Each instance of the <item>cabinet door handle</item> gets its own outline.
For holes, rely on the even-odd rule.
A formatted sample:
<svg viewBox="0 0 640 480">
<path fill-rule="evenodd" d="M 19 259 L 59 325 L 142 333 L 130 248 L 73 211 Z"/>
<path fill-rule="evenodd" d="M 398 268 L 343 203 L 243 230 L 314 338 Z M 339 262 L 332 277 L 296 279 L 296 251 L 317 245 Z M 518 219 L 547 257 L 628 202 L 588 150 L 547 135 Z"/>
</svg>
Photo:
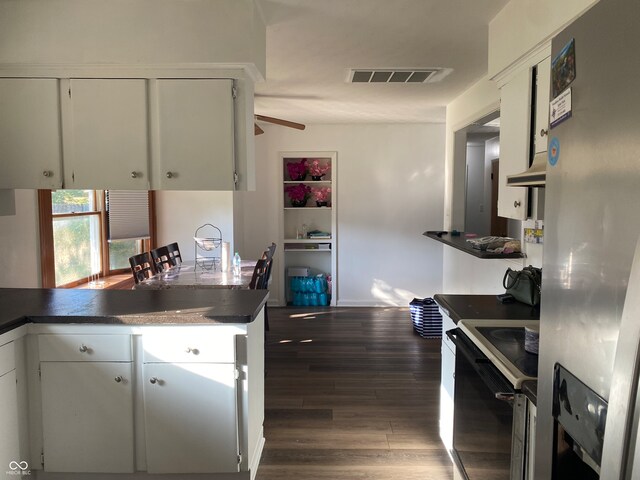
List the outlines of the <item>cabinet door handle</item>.
<svg viewBox="0 0 640 480">
<path fill-rule="evenodd" d="M 137 173 L 139 172 L 133 171 L 131 173 L 131 178 L 136 179 L 134 178 L 138 178 L 139 174 Z"/>
<path fill-rule="evenodd" d="M 521 202 L 516 200 L 515 202 L 514 200 L 514 207 L 517 208 L 521 206 Z"/>
<path fill-rule="evenodd" d="M 545 137 L 543 136 L 548 135 L 548 130 L 542 129 L 541 129 L 540 133 L 540 137 Z"/>
<path fill-rule="evenodd" d="M 149 380 L 151 384 L 156 384 L 158 381 L 157 377 L 151 377 L 150 380 Z"/>
<path fill-rule="evenodd" d="M 185 351 L 187 353 L 191 353 L 195 355 L 197 355 L 199 354 L 199 350 L 197 348 L 193 348 L 187 347 Z"/>
<path fill-rule="evenodd" d="M 115 380 L 116 383 L 121 383 L 123 381 L 123 377 L 121 376 L 116 376 L 114 380 Z"/>
<path fill-rule="evenodd" d="M 84 353 L 88 352 L 89 349 L 88 348 L 86 345 L 82 344 L 79 348 L 79 351 L 82 353 Z"/>
<path fill-rule="evenodd" d="M 169 179 L 173 178 L 174 175 L 173 172 L 168 171 L 166 174 L 166 177 Z"/>
<path fill-rule="evenodd" d="M 53 174 L 53 172 L 46 170 L 44 171 L 43 172 L 43 176 L 49 178 L 47 177 L 51 177 Z"/>
</svg>

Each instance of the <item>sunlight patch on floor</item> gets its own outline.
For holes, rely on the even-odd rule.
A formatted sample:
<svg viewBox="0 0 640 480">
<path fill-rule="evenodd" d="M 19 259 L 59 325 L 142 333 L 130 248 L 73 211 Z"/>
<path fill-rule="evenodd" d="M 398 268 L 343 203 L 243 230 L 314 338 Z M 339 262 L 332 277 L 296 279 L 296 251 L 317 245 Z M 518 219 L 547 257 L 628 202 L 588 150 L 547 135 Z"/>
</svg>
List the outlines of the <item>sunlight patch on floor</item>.
<svg viewBox="0 0 640 480">
<path fill-rule="evenodd" d="M 379 279 L 374 279 L 371 289 L 371 293 L 376 300 L 381 302 L 390 306 L 405 306 L 409 304 L 409 302 L 415 298 L 422 298 L 421 296 L 408 290 L 393 287 L 383 280 Z"/>
</svg>

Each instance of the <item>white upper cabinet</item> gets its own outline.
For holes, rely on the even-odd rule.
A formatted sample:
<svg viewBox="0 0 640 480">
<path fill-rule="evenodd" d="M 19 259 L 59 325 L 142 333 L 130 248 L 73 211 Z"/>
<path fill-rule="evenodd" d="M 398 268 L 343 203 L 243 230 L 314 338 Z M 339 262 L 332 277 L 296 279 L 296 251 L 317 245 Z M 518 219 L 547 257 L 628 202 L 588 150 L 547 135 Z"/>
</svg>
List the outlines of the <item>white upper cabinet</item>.
<svg viewBox="0 0 640 480">
<path fill-rule="evenodd" d="M 534 131 L 535 135 L 535 153 L 547 151 L 548 140 L 549 120 L 550 90 L 550 57 L 537 64 L 536 91 L 536 126 Z"/>
<path fill-rule="evenodd" d="M 0 155 L 2 170 L 0 177 L 0 188 L 57 188 L 62 186 L 62 152 L 60 132 L 60 95 L 59 80 L 51 78 L 26 79 L 18 78 L 0 78 Z"/>
<path fill-rule="evenodd" d="M 547 151 L 550 77 L 550 59 L 547 51 L 543 50 L 512 73 L 502 85 L 500 91 L 501 100 L 500 163 L 498 209 L 498 216 L 525 221 L 528 217 L 528 188 L 507 186 L 506 181 L 507 176 L 521 173 L 529 168 L 533 153 L 539 153 Z M 537 216 L 534 197 L 534 207 L 531 214 Z"/>
<path fill-rule="evenodd" d="M 70 188 L 145 190 L 149 188 L 149 143 L 147 114 L 147 81 L 143 79 L 71 79 L 68 83 L 68 89 L 63 98 L 63 108 L 65 187 Z"/>
<path fill-rule="evenodd" d="M 253 123 L 246 122 L 253 117 L 253 91 L 249 81 L 235 81 L 229 78 L 168 79 L 124 78 L 70 78 L 54 79 L 32 78 L 0 78 L 0 154 L 3 170 L 0 180 L 0 189 L 29 188 L 109 189 L 132 190 L 231 190 L 253 188 L 254 173 L 253 152 Z"/>
<path fill-rule="evenodd" d="M 517 73 L 506 83 L 501 87 L 500 126 L 500 160 L 498 206 L 498 216 L 524 221 L 527 217 L 527 188 L 521 188 L 507 187 L 506 176 L 521 173 L 529 167 L 531 90 L 531 72 L 529 68 L 524 68 Z"/>
<path fill-rule="evenodd" d="M 229 79 L 172 79 L 157 81 L 157 105 L 152 107 L 157 113 L 157 133 L 154 143 L 157 148 L 157 156 L 153 161 L 159 166 L 155 171 L 152 185 L 154 189 L 183 190 L 235 190 L 234 115 L 233 81 Z"/>
</svg>

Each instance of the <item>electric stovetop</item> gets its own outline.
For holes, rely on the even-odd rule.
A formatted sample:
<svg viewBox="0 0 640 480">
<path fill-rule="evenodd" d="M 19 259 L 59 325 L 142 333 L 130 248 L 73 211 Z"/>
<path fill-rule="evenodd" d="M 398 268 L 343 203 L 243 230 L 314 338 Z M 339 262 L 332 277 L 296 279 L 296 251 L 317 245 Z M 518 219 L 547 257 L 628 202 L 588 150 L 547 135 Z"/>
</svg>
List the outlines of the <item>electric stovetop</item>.
<svg viewBox="0 0 640 480">
<path fill-rule="evenodd" d="M 462 320 L 457 324 L 473 342 L 489 359 L 516 389 L 520 389 L 522 383 L 526 380 L 536 379 L 538 374 L 538 356 L 528 352 L 524 349 L 525 338 L 525 327 L 536 328 L 540 325 L 538 320 Z"/>
</svg>

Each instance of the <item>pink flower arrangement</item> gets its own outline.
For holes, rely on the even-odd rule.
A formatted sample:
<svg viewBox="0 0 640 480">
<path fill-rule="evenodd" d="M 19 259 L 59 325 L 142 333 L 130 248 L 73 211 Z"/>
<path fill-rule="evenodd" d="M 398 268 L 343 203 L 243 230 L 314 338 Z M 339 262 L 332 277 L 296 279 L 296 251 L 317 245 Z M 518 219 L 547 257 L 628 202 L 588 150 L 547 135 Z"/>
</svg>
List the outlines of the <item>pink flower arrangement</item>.
<svg viewBox="0 0 640 480">
<path fill-rule="evenodd" d="M 286 186 L 285 191 L 288 195 L 292 205 L 295 206 L 303 206 L 311 195 L 311 188 L 307 185 L 301 183 L 297 185 Z"/>
<path fill-rule="evenodd" d="M 311 190 L 316 200 L 316 202 L 321 203 L 327 203 L 329 200 L 331 189 L 330 187 L 322 187 L 318 188 L 312 188 Z"/>
<path fill-rule="evenodd" d="M 314 159 L 308 167 L 308 171 L 311 176 L 320 178 L 326 174 L 330 169 L 330 164 L 321 164 L 319 159 Z"/>
<path fill-rule="evenodd" d="M 286 166 L 289 176 L 291 180 L 302 180 L 306 177 L 307 171 L 307 159 L 303 158 L 298 162 L 288 162 Z"/>
</svg>

